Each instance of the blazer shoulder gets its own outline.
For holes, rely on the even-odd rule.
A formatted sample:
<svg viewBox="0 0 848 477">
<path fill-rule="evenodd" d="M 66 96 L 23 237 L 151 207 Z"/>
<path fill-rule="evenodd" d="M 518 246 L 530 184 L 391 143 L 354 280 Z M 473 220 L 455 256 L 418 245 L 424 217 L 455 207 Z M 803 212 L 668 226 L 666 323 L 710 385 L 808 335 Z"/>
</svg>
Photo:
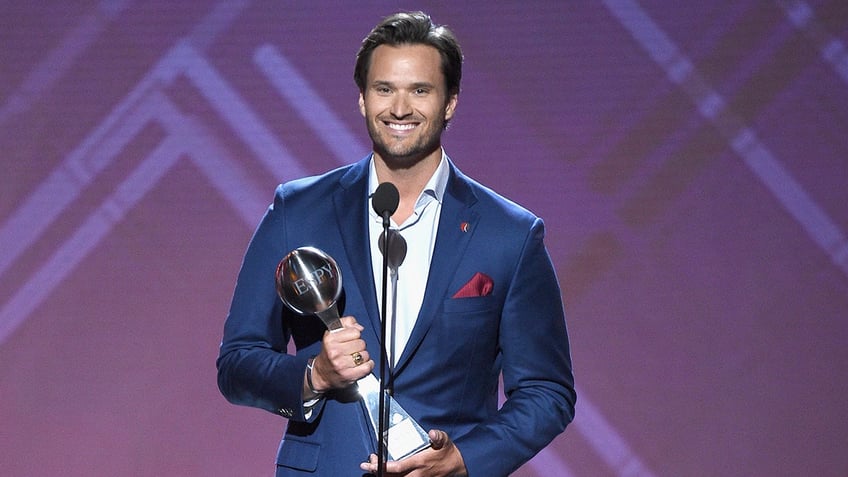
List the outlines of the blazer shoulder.
<svg viewBox="0 0 848 477">
<path fill-rule="evenodd" d="M 294 179 L 278 185 L 276 191 L 276 196 L 289 200 L 298 198 L 305 195 L 320 195 L 323 193 L 330 193 L 338 186 L 340 179 L 353 165 L 348 165 L 320 174 Z"/>
<path fill-rule="evenodd" d="M 275 203 L 296 204 L 306 206 L 315 203 L 329 203 L 328 199 L 341 187 L 345 188 L 362 178 L 367 178 L 368 157 L 355 163 L 342 166 L 324 173 L 295 179 L 278 185 L 275 192 Z"/>
</svg>

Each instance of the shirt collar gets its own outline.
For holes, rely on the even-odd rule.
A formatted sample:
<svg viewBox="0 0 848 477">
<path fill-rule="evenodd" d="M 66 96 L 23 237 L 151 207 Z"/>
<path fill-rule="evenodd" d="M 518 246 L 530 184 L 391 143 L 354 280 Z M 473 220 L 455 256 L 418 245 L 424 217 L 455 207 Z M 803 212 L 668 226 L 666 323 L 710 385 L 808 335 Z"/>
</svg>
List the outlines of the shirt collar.
<svg viewBox="0 0 848 477">
<path fill-rule="evenodd" d="M 440 162 L 436 170 L 430 178 L 424 188 L 416 203 L 416 208 L 427 201 L 427 196 L 434 198 L 440 203 L 442 203 L 444 194 L 447 186 L 450 172 L 447 157 L 443 148 Z M 375 167 L 373 153 L 372 154 L 369 166 L 368 188 L 369 192 L 369 198 L 372 196 L 379 184 Z"/>
</svg>

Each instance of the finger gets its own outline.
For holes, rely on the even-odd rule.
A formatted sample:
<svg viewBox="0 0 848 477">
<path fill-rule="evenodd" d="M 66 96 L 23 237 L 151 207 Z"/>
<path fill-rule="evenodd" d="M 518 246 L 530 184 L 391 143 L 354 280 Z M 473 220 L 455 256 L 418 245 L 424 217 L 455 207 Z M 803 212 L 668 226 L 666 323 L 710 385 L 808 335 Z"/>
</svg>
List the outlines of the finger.
<svg viewBox="0 0 848 477">
<path fill-rule="evenodd" d="M 372 373 L 375 367 L 375 362 L 374 364 L 373 360 L 365 364 L 360 367 L 356 368 L 357 374 L 355 380 L 358 381 L 368 375 Z"/>
<path fill-rule="evenodd" d="M 362 352 L 357 351 L 350 354 L 352 363 L 351 368 L 355 368 L 361 365 L 366 361 L 363 352 Z"/>
<path fill-rule="evenodd" d="M 359 329 L 358 330 L 363 332 L 364 327 L 357 322 L 353 316 L 346 316 L 339 319 L 344 327 Z"/>
<path fill-rule="evenodd" d="M 345 365 L 350 364 L 350 356 L 356 352 L 363 352 L 366 348 L 366 342 L 362 339 L 359 331 L 351 328 L 343 329 L 332 336 L 326 336 L 322 342 L 325 353 L 330 360 L 338 361 L 343 358 L 347 358 Z"/>
<path fill-rule="evenodd" d="M 367 462 L 362 462 L 360 465 L 360 469 L 366 472 L 373 473 L 377 472 L 377 456 L 374 454 L 370 454 L 369 458 Z"/>
<path fill-rule="evenodd" d="M 405 475 L 414 470 L 420 468 L 421 464 L 421 460 L 420 455 L 411 456 L 400 460 L 394 461 L 390 460 L 385 463 L 385 473 L 392 475 Z M 375 464 L 375 471 L 377 467 Z"/>
<path fill-rule="evenodd" d="M 352 353 L 354 363 L 354 367 L 363 366 L 367 365 L 371 359 L 370 355 L 367 350 L 362 349 L 364 350 Z M 358 354 L 358 359 L 356 358 Z"/>
<path fill-rule="evenodd" d="M 360 365 L 349 368 L 353 373 L 352 375 L 354 380 L 358 380 L 363 377 L 371 373 L 374 369 L 376 365 L 372 359 L 367 361 L 363 361 Z"/>
<path fill-rule="evenodd" d="M 329 332 L 329 331 L 325 333 L 322 339 L 325 343 L 334 342 L 342 343 L 356 340 L 361 337 L 362 330 L 355 327 L 343 327 Z"/>
<path fill-rule="evenodd" d="M 360 339 L 356 339 L 354 340 L 340 343 L 336 351 L 338 354 L 334 356 L 336 357 L 347 366 L 352 366 L 354 361 L 356 365 L 360 365 L 366 362 L 371 358 L 366 349 L 366 344 L 364 340 Z"/>
<path fill-rule="evenodd" d="M 428 436 L 430 440 L 432 449 L 437 450 L 441 449 L 447 445 L 450 441 L 448 436 L 444 431 L 433 429 L 428 432 Z"/>
</svg>

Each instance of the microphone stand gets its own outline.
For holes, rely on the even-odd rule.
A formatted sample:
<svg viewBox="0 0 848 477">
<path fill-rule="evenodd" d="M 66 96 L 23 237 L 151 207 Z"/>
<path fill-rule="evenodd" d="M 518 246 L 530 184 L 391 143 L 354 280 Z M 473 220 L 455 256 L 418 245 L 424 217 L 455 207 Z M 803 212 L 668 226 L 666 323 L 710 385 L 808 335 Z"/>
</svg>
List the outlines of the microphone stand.
<svg viewBox="0 0 848 477">
<path fill-rule="evenodd" d="M 387 414 L 386 401 L 387 385 L 389 378 L 387 371 L 387 363 L 388 359 L 386 346 L 387 336 L 387 292 L 389 263 L 388 258 L 389 229 L 391 212 L 387 210 L 382 212 L 383 226 L 383 232 L 385 239 L 384 253 L 382 253 L 382 296 L 381 305 L 382 309 L 381 332 L 380 375 L 379 409 L 377 445 L 378 455 L 378 464 L 377 477 L 383 477 L 387 450 L 384 441 L 387 430 Z"/>
</svg>

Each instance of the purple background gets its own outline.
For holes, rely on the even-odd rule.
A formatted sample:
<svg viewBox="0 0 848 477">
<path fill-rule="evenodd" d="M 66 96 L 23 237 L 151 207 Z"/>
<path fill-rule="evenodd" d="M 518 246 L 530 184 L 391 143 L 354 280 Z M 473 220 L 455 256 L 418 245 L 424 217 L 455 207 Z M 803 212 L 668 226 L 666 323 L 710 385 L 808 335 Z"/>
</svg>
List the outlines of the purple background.
<svg viewBox="0 0 848 477">
<path fill-rule="evenodd" d="M 369 150 L 351 71 L 358 42 L 382 16 L 399 9 L 421 8 L 456 31 L 466 54 L 464 89 L 445 146 L 461 169 L 546 218 L 548 244 L 563 286 L 579 395 L 576 421 L 520 472 L 518 476 L 848 475 L 848 206 L 848 5 L 843 0 L 678 2 L 621 0 L 594 2 L 370 2 L 345 3 L 254 1 L 180 1 L 0 2 L 0 460 L 4 476 L 90 475 L 191 476 L 270 475 L 284 420 L 263 411 L 229 405 L 217 392 L 214 361 L 242 253 L 278 182 L 353 162 Z"/>
</svg>

